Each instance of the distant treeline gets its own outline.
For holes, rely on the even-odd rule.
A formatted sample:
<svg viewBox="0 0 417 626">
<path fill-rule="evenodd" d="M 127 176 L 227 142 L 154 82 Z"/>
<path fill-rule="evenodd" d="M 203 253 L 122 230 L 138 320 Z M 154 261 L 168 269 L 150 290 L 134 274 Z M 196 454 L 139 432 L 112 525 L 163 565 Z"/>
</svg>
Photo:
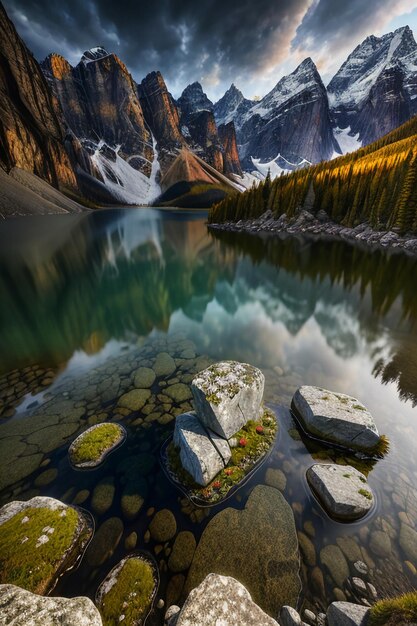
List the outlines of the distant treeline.
<svg viewBox="0 0 417 626">
<path fill-rule="evenodd" d="M 241 220 L 257 218 L 269 208 L 277 218 L 284 213 L 291 218 L 304 207 L 314 214 L 323 209 L 333 221 L 352 227 L 367 221 L 375 229 L 393 229 L 400 233 L 417 232 L 417 115 L 402 126 L 370 145 L 350 154 L 281 176 L 271 181 L 269 174 L 261 184 L 239 195 L 234 195 L 213 206 L 209 214 L 209 223 L 235 222 Z"/>
</svg>

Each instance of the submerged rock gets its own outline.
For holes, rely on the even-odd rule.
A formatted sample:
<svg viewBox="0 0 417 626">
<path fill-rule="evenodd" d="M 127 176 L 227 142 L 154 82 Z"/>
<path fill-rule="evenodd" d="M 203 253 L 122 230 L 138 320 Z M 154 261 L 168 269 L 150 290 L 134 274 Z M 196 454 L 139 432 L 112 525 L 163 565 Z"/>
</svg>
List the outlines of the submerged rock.
<svg viewBox="0 0 417 626">
<path fill-rule="evenodd" d="M 369 608 L 365 606 L 355 604 L 348 602 L 334 602 L 327 608 L 327 618 L 328 626 L 365 626 L 368 620 Z"/>
<path fill-rule="evenodd" d="M 176 418 L 173 441 L 175 446 L 180 449 L 180 457 L 183 468 L 188 471 L 196 483 L 203 486 L 207 485 L 227 464 L 231 457 L 231 451 L 227 441 L 208 429 L 204 428 L 199 419 L 193 412 L 180 415 Z"/>
<path fill-rule="evenodd" d="M 32 626 L 102 626 L 102 620 L 99 612 L 90 599 L 86 597 L 65 598 L 57 597 L 45 597 L 32 593 L 21 588 L 10 584 L 0 585 L 0 623 L 18 626 L 24 624 Z"/>
<path fill-rule="evenodd" d="M 301 588 L 299 576 L 299 557 L 298 544 L 293 514 L 291 508 L 279 491 L 271 487 L 259 485 L 253 489 L 243 510 L 227 508 L 216 514 L 206 527 L 198 544 L 188 576 L 185 589 L 187 593 L 200 584 L 207 575 L 212 572 L 237 578 L 250 592 L 254 601 L 271 615 L 276 615 L 284 604 L 295 604 Z"/>
<path fill-rule="evenodd" d="M 26 502 L 15 501 L 5 505 L 0 510 L 1 559 L 0 582 L 21 586 L 35 593 L 45 594 L 53 589 L 60 575 L 75 565 L 93 534 L 92 525 L 80 511 L 53 498 L 37 496 Z"/>
<path fill-rule="evenodd" d="M 116 423 L 102 423 L 91 427 L 74 440 L 69 449 L 69 456 L 71 464 L 78 469 L 92 469 L 97 467 L 103 463 L 109 454 L 122 444 L 126 437 L 126 431 L 124 427 Z"/>
<path fill-rule="evenodd" d="M 344 394 L 335 393 L 318 387 L 308 386 L 302 386 L 295 392 L 292 402 L 292 407 L 307 432 L 326 441 L 333 442 L 351 448 L 355 448 L 363 450 L 371 450 L 381 441 L 373 418 L 364 405 L 355 398 Z"/>
<path fill-rule="evenodd" d="M 212 626 L 216 624 L 223 626 L 236 626 L 237 624 L 271 626 L 278 626 L 277 622 L 263 611 L 252 599 L 250 593 L 240 582 L 229 576 L 223 576 L 211 573 L 201 582 L 199 586 L 191 591 L 177 618 L 176 626 L 190 626 L 198 624 L 200 626 Z"/>
<path fill-rule="evenodd" d="M 355 520 L 361 518 L 372 508 L 374 501 L 373 496 L 365 476 L 353 467 L 333 464 L 315 464 L 307 470 L 307 479 L 310 486 L 319 499 L 328 514 L 335 519 L 344 520 Z"/>
<path fill-rule="evenodd" d="M 203 423 L 209 428 L 222 437 L 229 439 L 250 420 L 258 420 L 260 416 L 265 380 L 263 373 L 258 369 L 248 364 L 234 361 L 225 361 L 214 364 L 201 372 L 193 379 L 191 386 L 196 412 Z"/>
<path fill-rule="evenodd" d="M 138 554 L 126 557 L 113 568 L 101 584 L 96 595 L 96 603 L 99 608 L 105 624 L 117 624 L 121 622 L 126 626 L 138 626 L 143 624 L 152 607 L 158 586 L 158 579 L 156 565 L 147 557 Z"/>
<path fill-rule="evenodd" d="M 89 565 L 94 568 L 100 566 L 113 555 L 121 539 L 124 529 L 123 522 L 118 517 L 113 517 L 108 519 L 100 526 L 93 539 L 86 553 L 86 560 Z"/>
<path fill-rule="evenodd" d="M 173 538 L 177 530 L 177 523 L 174 515 L 169 509 L 163 509 L 155 514 L 150 524 L 149 529 L 151 535 L 154 540 L 162 543 L 168 541 Z"/>
<path fill-rule="evenodd" d="M 168 566 L 171 571 L 176 573 L 187 570 L 191 564 L 196 547 L 196 541 L 192 532 L 188 531 L 183 531 L 178 534 L 175 540 L 168 562 Z"/>
</svg>

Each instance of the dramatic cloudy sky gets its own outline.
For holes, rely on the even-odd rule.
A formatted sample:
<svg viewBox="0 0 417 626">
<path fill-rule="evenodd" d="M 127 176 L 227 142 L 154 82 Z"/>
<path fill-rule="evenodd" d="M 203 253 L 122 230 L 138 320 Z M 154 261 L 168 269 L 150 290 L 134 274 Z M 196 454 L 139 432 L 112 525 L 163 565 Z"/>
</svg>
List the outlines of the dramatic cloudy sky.
<svg viewBox="0 0 417 626">
<path fill-rule="evenodd" d="M 290 72 L 307 56 L 313 57 L 326 83 L 356 45 L 369 34 L 381 35 L 408 23 L 417 36 L 417 0 L 58 0 L 5 0 L 5 5 L 20 34 L 38 59 L 43 59 L 51 50 L 60 53 L 75 65 L 85 49 L 99 45 L 118 54 L 138 81 L 151 70 L 158 69 L 162 72 L 171 91 L 177 97 L 189 82 L 200 80 L 211 99 L 217 99 L 233 81 L 248 96 L 263 95 L 286 73 Z"/>
</svg>

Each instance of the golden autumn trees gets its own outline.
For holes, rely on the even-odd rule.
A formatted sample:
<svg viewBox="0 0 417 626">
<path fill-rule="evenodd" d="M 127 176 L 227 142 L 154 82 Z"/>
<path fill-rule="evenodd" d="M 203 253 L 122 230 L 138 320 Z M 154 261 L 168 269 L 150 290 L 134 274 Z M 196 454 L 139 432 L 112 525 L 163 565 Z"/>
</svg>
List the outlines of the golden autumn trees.
<svg viewBox="0 0 417 626">
<path fill-rule="evenodd" d="M 366 222 L 376 229 L 392 229 L 400 233 L 417 232 L 417 115 L 408 122 L 376 142 L 353 153 L 281 176 L 271 181 L 269 174 L 264 181 L 237 197 L 233 196 L 212 207 L 208 222 L 217 223 L 257 218 L 269 208 L 276 218 L 284 213 L 291 218 L 303 207 L 314 214 L 323 209 L 332 220 L 350 227 Z"/>
</svg>

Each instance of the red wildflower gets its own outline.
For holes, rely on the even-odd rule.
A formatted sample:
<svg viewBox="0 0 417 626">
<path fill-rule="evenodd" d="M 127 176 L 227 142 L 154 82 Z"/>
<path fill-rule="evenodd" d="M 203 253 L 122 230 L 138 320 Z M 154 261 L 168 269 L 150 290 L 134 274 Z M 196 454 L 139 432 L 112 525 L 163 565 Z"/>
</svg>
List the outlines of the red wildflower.
<svg viewBox="0 0 417 626">
<path fill-rule="evenodd" d="M 245 447 L 247 444 L 247 439 L 243 437 L 242 437 L 239 442 L 240 446 Z"/>
<path fill-rule="evenodd" d="M 228 476 L 229 476 L 233 473 L 233 469 L 229 468 L 228 468 L 224 470 L 224 473 Z"/>
<path fill-rule="evenodd" d="M 219 481 L 215 481 L 212 485 L 213 488 L 215 489 L 219 489 L 221 486 L 221 482 Z"/>
<path fill-rule="evenodd" d="M 258 425 L 257 427 L 256 425 L 256 432 L 259 434 L 263 434 L 264 430 L 263 426 L 262 425 Z"/>
</svg>

